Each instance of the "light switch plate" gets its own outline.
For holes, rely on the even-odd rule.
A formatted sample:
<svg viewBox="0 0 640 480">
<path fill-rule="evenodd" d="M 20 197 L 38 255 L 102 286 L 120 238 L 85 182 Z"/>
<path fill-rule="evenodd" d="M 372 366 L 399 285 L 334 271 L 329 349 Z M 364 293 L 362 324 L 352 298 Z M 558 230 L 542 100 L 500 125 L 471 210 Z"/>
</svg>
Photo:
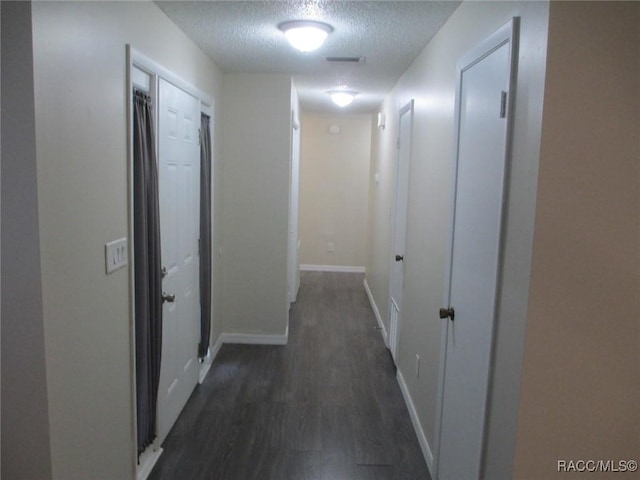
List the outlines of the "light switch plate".
<svg viewBox="0 0 640 480">
<path fill-rule="evenodd" d="M 128 261 L 127 238 L 123 238 L 107 243 L 105 246 L 105 259 L 106 273 L 109 274 L 127 265 Z"/>
</svg>

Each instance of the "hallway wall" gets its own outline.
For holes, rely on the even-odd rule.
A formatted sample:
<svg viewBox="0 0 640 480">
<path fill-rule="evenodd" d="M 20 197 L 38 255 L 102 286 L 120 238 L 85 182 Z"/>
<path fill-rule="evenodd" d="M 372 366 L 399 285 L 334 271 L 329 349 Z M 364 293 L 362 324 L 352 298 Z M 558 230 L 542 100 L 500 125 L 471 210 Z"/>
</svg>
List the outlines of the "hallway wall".
<svg viewBox="0 0 640 480">
<path fill-rule="evenodd" d="M 301 264 L 364 267 L 366 259 L 366 233 L 368 209 L 368 189 L 372 120 L 371 115 L 356 115 L 342 114 L 334 115 L 305 113 L 302 118 L 300 214 Z M 339 132 L 335 134 L 328 132 L 331 125 L 338 126 Z M 328 242 L 334 245 L 334 253 L 328 252 Z"/>
<path fill-rule="evenodd" d="M 633 2 L 552 2 L 550 9 L 547 71 L 533 261 L 514 478 L 564 478 L 566 473 L 558 471 L 558 460 L 637 460 L 640 444 L 640 368 L 640 144 L 640 4 Z"/>
<path fill-rule="evenodd" d="M 130 44 L 186 81 L 216 99 L 220 97 L 222 76 L 217 67 L 151 2 L 33 2 L 33 15 L 36 139 L 44 322 L 53 478 L 62 480 L 87 479 L 128 479 L 134 476 L 135 461 L 133 393 L 132 388 L 131 327 L 128 268 L 105 275 L 104 243 L 128 235 L 127 93 L 125 45 Z M 215 166 L 216 192 L 214 222 L 220 215 L 220 157 L 216 138 Z M 215 289 L 220 286 L 220 271 L 216 271 Z M 30 455 L 30 447 L 24 445 L 24 455 Z M 216 229 L 215 250 L 221 229 Z"/>
<path fill-rule="evenodd" d="M 2 371 L 1 376 L 2 458 L 0 471 L 6 479 L 20 478 L 51 479 L 51 466 L 43 317 L 36 175 L 35 124 L 33 78 L 33 61 L 30 2 L 1 2 L 0 7 L 2 14 L 2 135 L 1 150 L 2 158 L 2 261 L 1 286 L 2 302 Z"/>
<path fill-rule="evenodd" d="M 222 292 L 224 332 L 233 334 L 272 335 L 284 336 L 288 327 L 287 262 L 292 94 L 291 76 L 280 74 L 225 74 L 222 105 L 223 127 L 223 192 L 224 212 L 222 221 L 223 241 L 222 259 L 224 276 L 224 287 Z"/>
<path fill-rule="evenodd" d="M 435 429 L 442 321 L 438 317 L 444 294 L 444 274 L 451 210 L 456 63 L 459 58 L 506 23 L 514 16 L 521 16 L 520 46 L 514 128 L 513 157 L 510 175 L 510 204 L 508 208 L 503 278 L 505 287 L 500 302 L 492 387 L 493 402 L 489 416 L 485 471 L 485 478 L 506 479 L 511 477 L 518 408 L 518 390 L 527 307 L 527 295 L 534 221 L 537 171 L 541 127 L 546 51 L 548 4 L 544 2 L 463 2 L 400 79 L 381 107 L 387 119 L 385 130 L 374 130 L 370 179 L 369 252 L 366 268 L 366 279 L 388 331 L 388 314 L 391 225 L 395 184 L 396 138 L 398 134 L 398 110 L 411 100 L 415 99 L 413 129 L 406 256 L 412 260 L 405 264 L 404 295 L 398 366 L 412 400 L 428 445 L 427 458 L 435 453 Z M 421 357 L 420 376 L 415 375 L 416 353 Z M 380 184 L 375 185 L 375 174 L 379 174 Z"/>
</svg>

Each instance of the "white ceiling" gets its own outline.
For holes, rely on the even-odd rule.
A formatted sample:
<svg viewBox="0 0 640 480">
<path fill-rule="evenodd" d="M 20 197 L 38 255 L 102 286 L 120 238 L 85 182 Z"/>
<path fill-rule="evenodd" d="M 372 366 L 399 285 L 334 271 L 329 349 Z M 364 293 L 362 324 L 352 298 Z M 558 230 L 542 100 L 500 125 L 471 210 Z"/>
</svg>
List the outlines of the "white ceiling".
<svg viewBox="0 0 640 480">
<path fill-rule="evenodd" d="M 156 1 L 157 5 L 225 72 L 284 73 L 293 75 L 303 108 L 308 111 L 325 112 L 345 111 L 353 113 L 376 112 L 385 96 L 406 69 L 458 6 L 460 1 L 340 1 L 318 0 L 282 1 Z M 319 50 L 304 55 L 290 47 L 277 25 L 284 21 L 300 19 L 318 20 L 332 25 L 334 30 Z M 352 105 L 344 109 L 334 106 L 326 92 L 337 87 L 346 87 L 359 93 Z M 325 61 L 327 56 L 346 57 L 366 57 L 364 64 L 336 64 Z"/>
</svg>

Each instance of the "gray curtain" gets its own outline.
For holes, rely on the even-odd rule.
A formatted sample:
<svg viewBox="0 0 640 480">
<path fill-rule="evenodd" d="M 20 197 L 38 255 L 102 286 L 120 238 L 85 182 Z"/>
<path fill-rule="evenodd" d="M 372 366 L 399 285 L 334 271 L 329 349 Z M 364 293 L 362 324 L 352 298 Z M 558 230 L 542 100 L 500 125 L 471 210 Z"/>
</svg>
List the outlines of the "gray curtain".
<svg viewBox="0 0 640 480">
<path fill-rule="evenodd" d="M 199 358 L 206 356 L 209 346 L 211 323 L 211 150 L 210 117 L 202 113 L 201 120 L 201 135 L 200 208 L 200 287 L 201 321 L 199 351 Z"/>
<path fill-rule="evenodd" d="M 162 296 L 161 273 L 160 228 L 158 182 L 151 98 L 135 90 L 133 99 L 134 143 L 133 153 L 134 171 L 134 238 L 136 377 L 137 423 L 137 444 L 138 454 L 142 453 L 153 441 L 156 435 L 156 417 L 162 341 Z"/>
</svg>

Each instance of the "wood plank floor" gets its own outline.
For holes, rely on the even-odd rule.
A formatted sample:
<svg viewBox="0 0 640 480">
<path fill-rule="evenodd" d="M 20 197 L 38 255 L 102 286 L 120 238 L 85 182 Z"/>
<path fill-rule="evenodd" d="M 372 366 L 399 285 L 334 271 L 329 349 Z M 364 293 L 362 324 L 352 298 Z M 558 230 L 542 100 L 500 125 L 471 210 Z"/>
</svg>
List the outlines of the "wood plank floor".
<svg viewBox="0 0 640 480">
<path fill-rule="evenodd" d="M 397 382 L 393 365 L 386 349 L 362 284 L 363 274 L 315 272 L 303 272 L 299 294 L 290 314 L 289 344 L 285 346 L 223 345 L 204 383 L 197 387 L 163 445 L 164 452 L 150 476 L 150 480 L 361 480 L 431 480 Z"/>
</svg>

